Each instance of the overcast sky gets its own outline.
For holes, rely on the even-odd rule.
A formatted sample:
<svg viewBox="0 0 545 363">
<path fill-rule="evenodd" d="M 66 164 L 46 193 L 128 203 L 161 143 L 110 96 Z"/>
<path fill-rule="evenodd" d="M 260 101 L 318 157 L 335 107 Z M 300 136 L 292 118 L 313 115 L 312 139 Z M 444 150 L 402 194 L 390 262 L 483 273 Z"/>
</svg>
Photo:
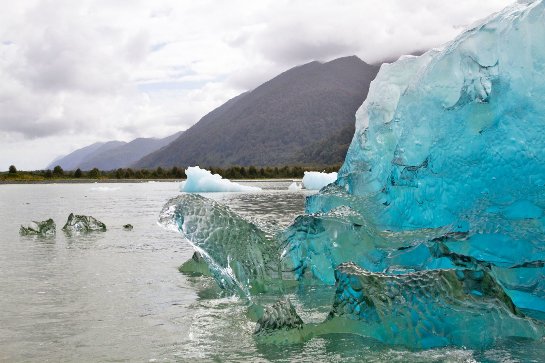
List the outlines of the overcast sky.
<svg viewBox="0 0 545 363">
<path fill-rule="evenodd" d="M 411 52 L 438 46 L 454 37 L 473 22 L 505 7 L 512 0 L 463 0 L 451 1 L 421 0 L 241 1 L 119 0 L 19 0 L 4 2 L 0 14 L 0 170 L 7 170 L 11 163 L 24 170 L 42 168 L 56 157 L 95 142 L 115 139 L 128 141 L 137 137 L 163 137 L 189 127 L 208 112 L 239 93 L 253 88 L 284 70 L 314 60 L 325 61 L 354 54 L 369 63 Z"/>
</svg>

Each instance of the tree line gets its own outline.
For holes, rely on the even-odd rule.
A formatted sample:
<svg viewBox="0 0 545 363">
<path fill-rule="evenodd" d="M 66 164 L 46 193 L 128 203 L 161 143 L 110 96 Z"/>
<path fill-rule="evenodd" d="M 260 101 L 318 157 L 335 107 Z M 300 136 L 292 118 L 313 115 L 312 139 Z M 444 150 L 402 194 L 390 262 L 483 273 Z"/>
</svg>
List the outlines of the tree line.
<svg viewBox="0 0 545 363">
<path fill-rule="evenodd" d="M 185 169 L 180 167 L 148 169 L 121 168 L 114 170 L 106 171 L 95 168 L 88 171 L 83 171 L 79 168 L 74 171 L 65 171 L 58 165 L 52 169 L 31 171 L 18 171 L 14 165 L 10 165 L 7 175 L 4 172 L 3 179 L 34 179 L 38 180 L 49 179 L 186 179 Z M 232 179 L 264 179 L 287 178 L 302 178 L 305 171 L 320 171 L 331 172 L 338 171 L 340 165 L 332 166 L 286 166 L 276 167 L 234 166 L 225 168 L 215 167 L 208 167 L 206 169 L 225 178 Z"/>
</svg>

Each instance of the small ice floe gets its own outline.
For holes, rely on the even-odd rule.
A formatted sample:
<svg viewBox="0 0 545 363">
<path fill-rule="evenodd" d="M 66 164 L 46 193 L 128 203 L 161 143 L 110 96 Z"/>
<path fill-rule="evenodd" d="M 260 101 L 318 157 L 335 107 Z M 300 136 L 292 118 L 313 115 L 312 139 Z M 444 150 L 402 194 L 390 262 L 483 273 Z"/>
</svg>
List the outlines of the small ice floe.
<svg viewBox="0 0 545 363">
<path fill-rule="evenodd" d="M 305 189 L 312 190 L 319 190 L 325 186 L 336 181 L 337 177 L 337 173 L 335 172 L 330 173 L 322 172 L 309 171 L 305 171 L 304 176 L 302 182 Z"/>
<path fill-rule="evenodd" d="M 217 174 L 213 174 L 209 171 L 196 166 L 192 167 L 188 167 L 185 172 L 186 172 L 187 179 L 180 184 L 180 192 L 196 193 L 207 192 L 252 192 L 261 191 L 262 189 L 258 187 L 248 186 L 242 185 L 223 178 Z"/>
<path fill-rule="evenodd" d="M 20 228 L 20 234 L 25 236 L 30 235 L 48 236 L 56 234 L 56 227 L 55 222 L 51 219 L 43 221 L 33 221 L 28 227 L 22 226 Z"/>
<path fill-rule="evenodd" d="M 109 192 L 118 190 L 121 188 L 117 187 L 100 186 L 98 187 L 93 187 L 89 189 L 92 191 Z"/>
<path fill-rule="evenodd" d="M 296 183 L 298 182 L 293 182 L 288 186 L 288 190 L 292 192 L 294 192 L 298 191 L 302 189 L 302 184 Z"/>
<path fill-rule="evenodd" d="M 68 233 L 83 233 L 99 231 L 106 231 L 107 229 L 106 225 L 102 222 L 91 216 L 79 215 L 75 215 L 71 212 L 67 221 L 62 230 Z"/>
</svg>

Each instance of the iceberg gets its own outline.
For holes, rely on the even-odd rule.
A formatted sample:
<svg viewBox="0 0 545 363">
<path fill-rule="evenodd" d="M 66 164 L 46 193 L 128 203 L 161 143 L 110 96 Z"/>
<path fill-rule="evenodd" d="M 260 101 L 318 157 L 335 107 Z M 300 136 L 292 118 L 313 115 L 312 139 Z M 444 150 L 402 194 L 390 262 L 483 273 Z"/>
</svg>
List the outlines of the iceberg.
<svg viewBox="0 0 545 363">
<path fill-rule="evenodd" d="M 327 185 L 336 181 L 337 177 L 337 173 L 335 172 L 330 173 L 322 172 L 309 171 L 305 171 L 302 183 L 305 189 L 312 190 L 319 190 Z"/>
<path fill-rule="evenodd" d="M 545 311 L 545 290 L 527 286 L 525 279 L 542 277 L 542 265 L 545 260 L 545 162 L 543 129 L 545 125 L 545 84 L 539 81 L 545 74 L 545 4 L 542 0 L 515 4 L 477 24 L 441 49 L 432 50 L 418 57 L 406 56 L 391 64 L 384 64 L 370 88 L 369 94 L 356 116 L 356 131 L 336 182 L 307 199 L 306 214 L 288 232 L 286 250 L 296 265 L 308 266 L 312 275 L 331 285 L 334 280 L 334 270 L 339 264 L 355 260 L 346 249 L 356 255 L 357 264 L 372 272 L 413 271 L 442 268 L 456 268 L 457 261 L 468 259 L 489 270 L 517 304 Z M 361 219 L 350 227 L 331 216 L 340 208 L 351 211 L 353 219 Z M 450 253 L 432 254 L 440 242 Z M 524 279 L 515 279 L 516 270 L 525 270 Z M 354 231 L 353 239 L 348 231 L 351 227 Z"/>
<path fill-rule="evenodd" d="M 180 188 L 180 192 L 195 193 L 218 192 L 257 192 L 263 190 L 259 187 L 247 186 L 242 185 L 223 178 L 217 174 L 213 174 L 209 171 L 196 166 L 192 167 L 188 167 L 185 172 L 186 172 L 187 180 L 182 182 Z"/>
<path fill-rule="evenodd" d="M 369 95 L 356 114 L 356 130 L 340 173 L 326 182 L 323 174 L 309 174 L 304 187 L 321 191 L 307 197 L 305 211 L 286 230 L 270 234 L 216 202 L 200 197 L 181 196 L 169 202 L 161 215 L 162 223 L 183 233 L 203 257 L 221 287 L 236 286 L 248 296 L 277 282 L 336 286 L 331 314 L 322 324 L 301 324 L 286 302 L 269 308 L 271 326 L 300 332 L 294 335 L 304 337 L 343 331 L 417 349 L 451 345 L 481 348 L 508 337 L 541 339 L 544 333 L 545 313 L 545 139 L 545 18 L 545 0 L 519 2 L 473 26 L 448 44 L 417 57 L 408 55 L 391 64 L 384 64 L 370 88 Z M 313 179 L 322 181 L 312 186 Z"/>
<path fill-rule="evenodd" d="M 94 232 L 98 231 L 103 232 L 107 230 L 106 225 L 102 222 L 91 216 L 79 215 L 74 215 L 74 213 L 70 213 L 66 223 L 62 229 L 64 231 L 68 233 L 83 233 Z"/>
</svg>

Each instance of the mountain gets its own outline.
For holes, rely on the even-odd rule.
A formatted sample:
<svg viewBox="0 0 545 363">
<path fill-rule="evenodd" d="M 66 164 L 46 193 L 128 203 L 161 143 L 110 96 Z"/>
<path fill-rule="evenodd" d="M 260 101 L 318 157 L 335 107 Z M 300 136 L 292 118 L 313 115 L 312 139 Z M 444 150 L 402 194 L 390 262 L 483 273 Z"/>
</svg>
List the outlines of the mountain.
<svg viewBox="0 0 545 363">
<path fill-rule="evenodd" d="M 81 162 L 79 167 L 83 170 L 89 170 L 96 167 L 101 170 L 110 170 L 127 167 L 134 163 L 146 155 L 147 155 L 164 147 L 179 137 L 183 132 L 179 132 L 172 135 L 161 139 L 149 138 L 138 138 L 113 149 L 97 153 L 95 153 Z"/>
<path fill-rule="evenodd" d="M 51 169 L 58 165 L 60 165 L 63 169 L 68 170 L 74 170 L 78 168 L 81 163 L 97 154 L 103 153 L 120 146 L 125 144 L 125 142 L 119 141 L 110 141 L 108 142 L 98 142 L 88 146 L 84 147 L 73 152 L 63 157 L 57 158 L 48 165 L 45 169 Z"/>
<path fill-rule="evenodd" d="M 111 170 L 129 166 L 144 156 L 160 149 L 168 144 L 180 136 L 182 132 L 177 133 L 161 139 L 151 138 L 138 138 L 130 142 L 114 141 L 96 143 L 77 150 L 61 158 L 55 160 L 46 168 L 50 169 L 59 164 L 64 170 L 73 170 L 79 168 L 83 170 L 90 170 L 96 167 L 101 170 Z"/>
<path fill-rule="evenodd" d="M 253 90 L 235 97 L 205 116 L 169 145 L 143 158 L 133 166 L 143 168 L 199 165 L 223 167 L 233 165 L 246 165 L 267 166 L 294 164 L 333 164 L 342 162 L 354 133 L 355 113 L 367 95 L 369 85 L 379 70 L 379 66 L 368 64 L 354 56 L 337 59 L 326 63 L 313 62 L 290 69 Z"/>
</svg>

